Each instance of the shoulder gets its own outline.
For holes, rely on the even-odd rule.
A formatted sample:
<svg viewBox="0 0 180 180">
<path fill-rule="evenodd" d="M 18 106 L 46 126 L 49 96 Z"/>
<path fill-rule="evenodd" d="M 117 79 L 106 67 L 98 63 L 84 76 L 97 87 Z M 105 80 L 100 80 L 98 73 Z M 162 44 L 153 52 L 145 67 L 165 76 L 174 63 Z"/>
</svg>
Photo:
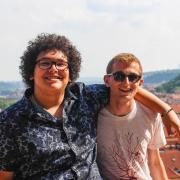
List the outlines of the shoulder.
<svg viewBox="0 0 180 180">
<path fill-rule="evenodd" d="M 2 120 L 10 118 L 13 119 L 20 114 L 25 114 L 27 110 L 31 110 L 29 108 L 30 103 L 29 98 L 30 97 L 32 93 L 32 89 L 28 88 L 29 89 L 26 89 L 22 98 L 15 103 L 10 106 L 2 111 L 0 114 L 0 121 L 2 121 Z"/>
<path fill-rule="evenodd" d="M 98 96 L 96 95 L 106 96 L 106 98 L 109 92 L 108 88 L 103 84 L 97 84 L 85 85 L 84 83 L 80 82 L 74 82 L 76 83 L 71 83 L 68 87 L 68 91 L 69 91 L 75 95 L 75 96 L 84 95 L 84 94 L 87 95 Z"/>
<path fill-rule="evenodd" d="M 153 118 L 155 121 L 158 117 L 160 115 L 156 112 L 147 107 L 140 103 L 136 101 L 137 111 L 140 115 L 149 119 L 151 119 L 152 122 Z"/>
<path fill-rule="evenodd" d="M 89 106 L 93 107 L 99 110 L 102 107 L 108 103 L 109 97 L 109 90 L 106 86 L 102 84 L 98 84 L 86 85 L 84 83 L 76 82 L 77 83 L 72 83 L 67 87 L 66 92 L 67 98 L 72 98 L 82 103 L 83 104 L 86 102 Z"/>
<path fill-rule="evenodd" d="M 13 121 L 18 115 L 20 112 L 24 112 L 25 106 L 22 99 L 18 101 L 12 105 L 5 109 L 0 113 L 0 123 L 5 123 L 9 121 Z"/>
</svg>

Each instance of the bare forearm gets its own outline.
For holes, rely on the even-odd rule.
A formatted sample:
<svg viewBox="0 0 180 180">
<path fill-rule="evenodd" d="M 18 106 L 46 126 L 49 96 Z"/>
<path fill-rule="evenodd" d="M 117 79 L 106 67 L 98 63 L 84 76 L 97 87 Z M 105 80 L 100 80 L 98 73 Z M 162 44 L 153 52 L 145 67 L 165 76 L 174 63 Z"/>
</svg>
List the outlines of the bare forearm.
<svg viewBox="0 0 180 180">
<path fill-rule="evenodd" d="M 138 92 L 135 97 L 136 99 L 137 100 L 152 110 L 161 114 L 165 113 L 163 112 L 169 112 L 167 111 L 171 108 L 168 104 L 164 102 L 159 98 L 148 91 L 142 88 L 139 88 Z M 171 131 L 171 126 L 173 126 L 176 130 L 177 134 L 179 137 L 179 142 L 180 140 L 180 121 L 178 117 L 174 111 L 175 110 L 173 110 L 168 113 L 162 118 L 163 122 L 165 125 L 169 134 Z"/>
<path fill-rule="evenodd" d="M 174 111 L 170 111 L 172 112 L 169 112 L 166 116 L 162 118 L 163 122 L 168 129 L 168 126 L 170 126 L 170 124 L 175 128 L 178 136 L 179 136 L 179 141 L 180 139 L 180 121 L 177 115 Z"/>
<path fill-rule="evenodd" d="M 163 163 L 161 159 L 160 158 L 160 162 L 159 163 L 161 164 L 155 164 L 150 166 L 150 173 L 153 180 L 168 180 L 167 174 Z"/>
<path fill-rule="evenodd" d="M 169 105 L 156 96 L 150 92 L 142 88 L 139 88 L 138 92 L 135 97 L 136 99 L 137 100 L 149 108 L 156 112 L 163 113 L 163 112 L 168 110 L 170 107 Z"/>
<path fill-rule="evenodd" d="M 168 180 L 168 178 L 163 162 L 161 158 L 160 153 L 158 149 L 154 150 L 148 149 L 148 159 L 150 174 L 153 180 Z"/>
</svg>

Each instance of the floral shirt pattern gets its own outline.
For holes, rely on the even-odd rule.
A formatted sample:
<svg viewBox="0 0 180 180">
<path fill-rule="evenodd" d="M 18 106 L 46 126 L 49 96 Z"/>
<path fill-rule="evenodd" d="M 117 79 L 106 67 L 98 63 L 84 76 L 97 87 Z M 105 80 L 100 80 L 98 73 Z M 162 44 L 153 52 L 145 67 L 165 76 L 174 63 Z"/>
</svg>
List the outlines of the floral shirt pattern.
<svg viewBox="0 0 180 180">
<path fill-rule="evenodd" d="M 80 180 L 101 179 L 97 166 L 96 161 L 96 121 L 98 113 L 101 107 L 107 103 L 108 92 L 104 85 L 94 85 L 86 86 L 82 83 L 72 83 L 67 89 L 64 103 L 63 116 L 61 120 L 57 119 L 46 111 L 41 107 L 31 102 L 30 97 L 32 93 L 32 89 L 27 89 L 22 99 L 2 112 L 0 114 L 0 170 L 13 171 L 15 175 L 14 179 L 50 180 L 57 180 L 76 179 Z"/>
</svg>

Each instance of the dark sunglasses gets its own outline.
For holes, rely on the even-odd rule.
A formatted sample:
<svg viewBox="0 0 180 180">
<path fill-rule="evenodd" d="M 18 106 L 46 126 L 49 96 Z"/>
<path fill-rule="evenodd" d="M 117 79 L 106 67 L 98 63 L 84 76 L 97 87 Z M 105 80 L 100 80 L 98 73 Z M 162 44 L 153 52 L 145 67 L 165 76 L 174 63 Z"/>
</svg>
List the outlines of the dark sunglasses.
<svg viewBox="0 0 180 180">
<path fill-rule="evenodd" d="M 141 75 L 139 75 L 135 73 L 125 74 L 125 73 L 121 71 L 119 71 L 112 73 L 106 75 L 110 76 L 114 76 L 113 77 L 115 81 L 123 82 L 127 76 L 128 79 L 130 81 L 128 82 L 135 83 L 141 79 Z"/>
</svg>

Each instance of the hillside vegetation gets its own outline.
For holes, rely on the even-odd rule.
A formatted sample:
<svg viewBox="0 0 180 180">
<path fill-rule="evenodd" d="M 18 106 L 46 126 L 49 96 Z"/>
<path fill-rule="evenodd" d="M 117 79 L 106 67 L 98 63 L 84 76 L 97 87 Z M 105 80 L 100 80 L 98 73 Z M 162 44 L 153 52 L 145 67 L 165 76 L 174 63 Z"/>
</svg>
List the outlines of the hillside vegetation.
<svg viewBox="0 0 180 180">
<path fill-rule="evenodd" d="M 167 93 L 180 93 L 180 74 L 171 80 L 157 87 L 156 89 L 158 92 Z"/>
<path fill-rule="evenodd" d="M 173 70 L 167 70 L 157 71 L 145 72 L 144 74 L 144 78 L 145 84 L 160 84 L 165 83 L 173 79 L 179 75 L 180 73 L 180 69 L 175 69 Z"/>
<path fill-rule="evenodd" d="M 17 101 L 17 99 L 11 99 L 1 98 L 0 96 L 0 109 L 4 109 L 11 105 Z"/>
</svg>

